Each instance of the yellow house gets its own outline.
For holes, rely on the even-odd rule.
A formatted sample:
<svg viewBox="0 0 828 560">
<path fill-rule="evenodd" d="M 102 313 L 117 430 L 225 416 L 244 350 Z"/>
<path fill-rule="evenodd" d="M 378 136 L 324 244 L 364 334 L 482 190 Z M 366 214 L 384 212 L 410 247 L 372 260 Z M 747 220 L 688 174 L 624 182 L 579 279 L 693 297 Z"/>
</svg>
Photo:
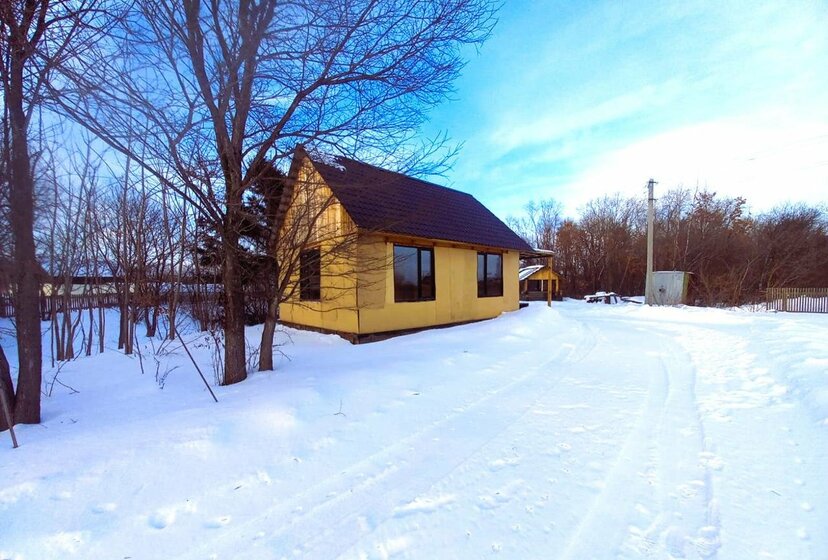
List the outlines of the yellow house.
<svg viewBox="0 0 828 560">
<path fill-rule="evenodd" d="M 520 285 L 520 296 L 523 301 L 546 300 L 548 296 L 547 290 L 551 289 L 553 299 L 561 299 L 562 295 L 561 288 L 561 280 L 560 275 L 548 266 L 544 265 L 532 265 L 520 269 L 518 278 Z"/>
<path fill-rule="evenodd" d="M 471 195 L 346 158 L 324 160 L 297 148 L 282 198 L 279 261 L 288 284 L 279 311 L 281 323 L 340 334 L 354 342 L 373 339 L 409 331 L 491 318 L 519 308 L 518 268 L 520 251 L 531 250 L 526 243 Z"/>
</svg>

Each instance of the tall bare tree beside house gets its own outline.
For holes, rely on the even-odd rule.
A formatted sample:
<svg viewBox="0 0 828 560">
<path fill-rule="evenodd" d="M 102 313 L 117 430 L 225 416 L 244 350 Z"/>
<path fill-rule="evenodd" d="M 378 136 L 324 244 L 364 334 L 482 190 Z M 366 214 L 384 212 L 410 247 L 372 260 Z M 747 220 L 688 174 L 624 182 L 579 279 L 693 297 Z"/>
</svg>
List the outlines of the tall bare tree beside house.
<svg viewBox="0 0 828 560">
<path fill-rule="evenodd" d="M 79 68 L 74 80 L 59 92 L 66 111 L 116 149 L 136 160 L 167 188 L 176 192 L 218 232 L 222 245 L 224 297 L 225 357 L 225 384 L 245 379 L 244 304 L 240 268 L 240 228 L 243 222 L 243 197 L 268 161 L 279 165 L 297 143 L 326 146 L 336 153 L 378 157 L 394 154 L 411 142 L 428 109 L 446 98 L 463 64 L 461 46 L 481 44 L 493 26 L 494 5 L 485 0 L 438 0 L 403 2 L 383 0 L 299 0 L 295 2 L 259 1 L 137 0 L 121 34 L 125 42 L 112 41 L 92 65 Z"/>
<path fill-rule="evenodd" d="M 74 58 L 98 36 L 95 32 L 100 14 L 100 2 L 81 0 L 4 0 L 0 5 L 0 78 L 3 90 L 3 111 L 8 123 L 9 145 L 8 169 L 9 185 L 9 205 L 15 275 L 13 279 L 15 292 L 15 320 L 19 362 L 16 393 L 14 397 L 14 421 L 21 423 L 38 423 L 40 419 L 41 369 L 42 356 L 39 314 L 39 282 L 33 229 L 34 221 L 34 182 L 29 135 L 34 110 L 43 103 L 47 83 L 66 63 Z"/>
</svg>

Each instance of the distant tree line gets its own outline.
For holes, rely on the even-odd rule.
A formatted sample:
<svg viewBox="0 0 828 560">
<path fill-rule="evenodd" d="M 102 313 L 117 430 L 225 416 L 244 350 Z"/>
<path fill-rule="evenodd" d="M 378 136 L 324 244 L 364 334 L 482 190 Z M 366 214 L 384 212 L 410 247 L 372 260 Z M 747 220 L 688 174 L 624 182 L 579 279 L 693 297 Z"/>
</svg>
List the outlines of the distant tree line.
<svg viewBox="0 0 828 560">
<path fill-rule="evenodd" d="M 800 203 L 785 204 L 756 215 L 750 215 L 746 198 L 718 196 L 715 192 L 677 187 L 657 197 L 654 242 L 655 270 L 676 270 L 692 272 L 691 302 L 709 306 L 742 304 L 760 301 L 767 287 L 823 287 L 828 281 L 828 211 L 825 207 Z M 591 200 L 580 210 L 578 218 L 564 217 L 561 205 L 552 199 L 527 204 L 524 215 L 508 218 L 510 225 L 533 246 L 554 251 L 555 269 L 563 276 L 563 290 L 566 295 L 577 297 L 600 290 L 632 295 L 644 293 L 646 265 L 646 202 L 645 198 L 625 198 L 617 194 Z"/>
</svg>

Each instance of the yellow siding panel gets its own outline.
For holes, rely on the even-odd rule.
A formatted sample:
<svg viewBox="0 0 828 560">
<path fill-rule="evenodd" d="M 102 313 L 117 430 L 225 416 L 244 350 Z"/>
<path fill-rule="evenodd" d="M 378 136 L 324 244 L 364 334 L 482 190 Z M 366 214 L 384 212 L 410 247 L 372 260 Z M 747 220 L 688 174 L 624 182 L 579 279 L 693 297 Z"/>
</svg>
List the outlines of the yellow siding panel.
<svg viewBox="0 0 828 560">
<path fill-rule="evenodd" d="M 502 312 L 518 309 L 519 302 L 517 277 L 519 262 L 518 252 L 503 252 L 504 295 L 500 297 L 477 298 L 477 250 L 468 248 L 443 246 L 434 246 L 435 270 L 435 300 L 418 302 L 394 302 L 393 266 L 389 266 L 384 275 L 384 306 L 376 307 L 377 287 L 371 290 L 375 293 L 367 297 L 367 290 L 359 289 L 360 299 L 359 321 L 361 334 L 420 328 L 496 317 Z M 385 243 L 386 254 L 393 253 L 393 243 Z M 370 300 L 374 305 L 362 305 L 364 292 L 366 301 Z"/>
</svg>

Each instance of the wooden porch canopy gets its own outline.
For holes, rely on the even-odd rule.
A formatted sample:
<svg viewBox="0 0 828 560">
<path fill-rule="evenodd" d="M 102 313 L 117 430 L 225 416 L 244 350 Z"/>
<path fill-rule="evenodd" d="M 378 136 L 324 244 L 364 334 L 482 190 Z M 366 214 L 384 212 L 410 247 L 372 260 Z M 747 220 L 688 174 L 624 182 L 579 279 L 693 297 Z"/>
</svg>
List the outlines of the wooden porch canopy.
<svg viewBox="0 0 828 560">
<path fill-rule="evenodd" d="M 534 248 L 529 251 L 520 251 L 520 259 L 544 259 L 549 270 L 553 271 L 553 251 L 541 249 Z M 552 282 L 550 281 L 546 283 L 547 301 L 547 305 L 551 308 L 552 296 Z"/>
</svg>

